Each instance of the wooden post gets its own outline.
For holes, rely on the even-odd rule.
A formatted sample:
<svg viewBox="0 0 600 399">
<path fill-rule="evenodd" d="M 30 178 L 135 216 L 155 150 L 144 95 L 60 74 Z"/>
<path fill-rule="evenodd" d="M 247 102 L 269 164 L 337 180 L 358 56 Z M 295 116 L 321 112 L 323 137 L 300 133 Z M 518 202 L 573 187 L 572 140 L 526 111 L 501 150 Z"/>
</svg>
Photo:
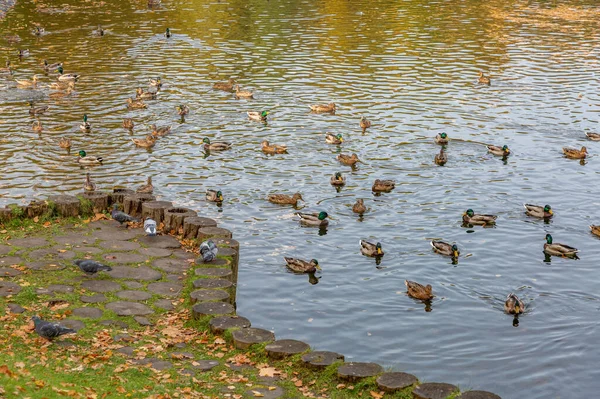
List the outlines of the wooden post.
<svg viewBox="0 0 600 399">
<path fill-rule="evenodd" d="M 112 195 L 111 193 L 110 205 L 117 203 L 118 204 L 122 204 L 125 196 L 131 195 L 135 194 L 135 191 L 130 189 L 122 188 L 115 188 L 114 187 Z"/>
<path fill-rule="evenodd" d="M 155 201 L 155 196 L 148 194 L 133 194 L 124 197 L 123 202 L 124 212 L 134 217 L 141 217 L 142 211 L 142 203 L 149 201 Z"/>
<path fill-rule="evenodd" d="M 177 235 L 180 228 L 184 229 L 183 228 L 184 220 L 189 217 L 196 217 L 197 213 L 191 209 L 178 207 L 172 207 L 164 210 L 164 231 L 168 233 L 169 232 L 173 231 Z"/>
<path fill-rule="evenodd" d="M 93 192 L 84 192 L 82 196 L 84 199 L 89 200 L 92 204 L 92 209 L 94 213 L 103 212 L 109 208 L 109 194 L 104 192 L 95 191 Z"/>
<path fill-rule="evenodd" d="M 145 219 L 149 218 L 155 220 L 159 226 L 164 220 L 164 209 L 172 207 L 172 202 L 166 201 L 149 201 L 142 203 L 142 218 Z"/>
<path fill-rule="evenodd" d="M 196 238 L 198 234 L 198 230 L 207 227 L 216 227 L 218 223 L 214 220 L 209 218 L 201 217 L 189 217 L 184 220 L 183 231 L 184 238 L 188 239 L 192 239 Z"/>
<path fill-rule="evenodd" d="M 46 201 L 42 201 L 34 200 L 30 202 L 30 203 L 25 209 L 25 215 L 29 218 L 33 218 L 37 216 L 41 216 L 46 212 L 48 208 L 47 203 Z"/>
<path fill-rule="evenodd" d="M 55 204 L 57 215 L 65 217 L 74 217 L 79 215 L 80 207 L 80 202 L 78 198 L 74 196 L 66 195 L 56 195 L 49 197 L 49 201 L 51 201 Z"/>
</svg>

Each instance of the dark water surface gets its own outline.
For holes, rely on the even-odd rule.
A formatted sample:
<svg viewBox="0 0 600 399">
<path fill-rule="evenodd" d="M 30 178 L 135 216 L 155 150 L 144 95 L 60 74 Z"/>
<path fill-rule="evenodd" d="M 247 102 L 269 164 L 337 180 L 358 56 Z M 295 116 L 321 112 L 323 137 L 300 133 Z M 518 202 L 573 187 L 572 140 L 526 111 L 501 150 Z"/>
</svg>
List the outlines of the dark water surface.
<svg viewBox="0 0 600 399">
<path fill-rule="evenodd" d="M 274 330 L 279 338 L 305 339 L 315 349 L 340 351 L 353 361 L 375 361 L 395 369 L 414 373 L 425 381 L 453 382 L 461 387 L 490 390 L 508 398 L 558 398 L 595 397 L 600 387 L 598 264 L 600 244 L 587 227 L 597 222 L 600 144 L 587 141 L 584 132 L 597 130 L 599 106 L 598 69 L 600 14 L 595 1 L 565 1 L 557 10 L 544 1 L 374 1 L 166 1 L 156 9 L 147 9 L 145 1 L 64 2 L 20 2 L 0 24 L 0 62 L 10 58 L 20 80 L 40 73 L 38 90 L 17 88 L 11 77 L 0 75 L 0 204 L 23 203 L 58 192 L 79 193 L 85 171 L 78 167 L 74 155 L 80 149 L 105 158 L 105 164 L 90 171 L 102 190 L 118 185 L 137 186 L 152 174 L 160 197 L 197 210 L 233 230 L 242 247 L 238 294 L 239 313 L 251 318 L 255 326 Z M 292 210 L 265 202 L 268 192 L 303 192 L 306 210 L 325 210 L 334 217 L 324 236 L 316 229 L 299 227 Z M 65 72 L 83 75 L 70 97 L 52 98 L 46 86 L 57 78 L 39 68 L 40 61 L 64 62 Z M 146 110 L 126 111 L 125 100 L 155 76 L 162 76 L 164 88 Z M 323 269 L 318 285 L 285 270 L 283 255 L 318 259 Z M 581 260 L 544 259 L 542 248 L 547 231 L 558 241 L 580 248 Z M 466 230 L 459 225 L 462 212 L 468 208 L 499 215 L 497 228 Z M 357 153 L 363 161 L 355 171 L 336 162 L 337 147 L 324 144 L 324 132 L 342 133 L 346 140 L 340 151 Z M 132 146 L 131 137 L 144 137 L 152 123 L 173 125 L 173 132 L 149 151 Z M 423 304 L 405 296 L 404 279 L 432 284 L 435 297 L 429 313 Z M 525 300 L 529 308 L 516 329 L 502 310 L 503 299 L 512 290 Z M 231 77 L 255 93 L 254 101 L 236 100 L 232 94 L 211 90 L 212 83 Z M 458 242 L 462 255 L 457 265 L 431 251 L 428 241 L 437 238 Z M 359 255 L 359 238 L 381 240 L 386 254 L 378 270 L 374 260 Z M 522 203 L 551 204 L 557 216 L 548 224 L 524 216 Z M 446 167 L 435 167 L 432 157 L 439 149 L 431 137 L 444 130 L 451 136 Z M 51 110 L 40 118 L 45 130 L 40 136 L 32 131 L 27 102 L 32 97 Z M 204 157 L 201 143 L 203 136 L 234 142 L 233 150 Z M 588 145 L 590 156 L 586 165 L 562 158 L 561 147 Z M 395 192 L 375 197 L 369 188 L 375 178 L 397 179 Z M 289 155 L 265 156 L 259 150 L 262 139 L 289 145 Z M 508 144 L 514 153 L 506 162 L 487 154 L 482 143 Z M 221 188 L 226 199 L 222 209 L 203 201 L 206 188 Z M 339 105 L 336 115 L 308 113 L 308 104 L 333 102 Z M 270 110 L 268 126 L 246 120 L 246 110 Z M 341 170 L 349 181 L 339 193 L 328 184 L 330 175 Z M 370 210 L 361 221 L 350 210 L 355 198 L 363 198 Z M 189 104 L 191 114 L 180 124 L 174 107 L 181 103 Z M 74 140 L 71 156 L 56 145 L 62 135 Z M 93 132 L 84 135 L 78 127 L 84 112 L 88 114 Z M 121 127 L 122 117 L 133 117 L 137 127 L 132 135 Z M 362 114 L 374 121 L 364 137 L 357 124 Z M 491 87 L 476 85 L 480 69 L 492 76 Z M 35 22 L 48 32 L 39 38 L 30 34 Z M 17 48 L 29 48 L 32 55 L 18 60 Z M 98 23 L 106 29 L 105 37 L 93 36 Z M 168 41 L 162 34 L 167 26 L 175 33 Z M 21 42 L 8 40 L 18 33 Z"/>
</svg>

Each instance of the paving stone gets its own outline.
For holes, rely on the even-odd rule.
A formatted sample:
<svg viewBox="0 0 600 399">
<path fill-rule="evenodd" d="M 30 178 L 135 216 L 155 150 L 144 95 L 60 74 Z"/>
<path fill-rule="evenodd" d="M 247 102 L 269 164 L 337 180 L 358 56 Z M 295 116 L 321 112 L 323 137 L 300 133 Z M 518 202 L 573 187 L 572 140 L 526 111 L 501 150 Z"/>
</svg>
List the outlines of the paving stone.
<svg viewBox="0 0 600 399">
<path fill-rule="evenodd" d="M 130 240 L 134 238 L 143 233 L 141 230 L 137 231 L 133 230 L 126 230 L 124 226 L 123 228 L 109 229 L 102 230 L 99 232 L 95 232 L 94 235 L 97 239 L 109 241 L 113 240 L 124 241 Z"/>
<path fill-rule="evenodd" d="M 184 275 L 169 274 L 164 277 L 167 279 L 167 280 L 172 282 L 183 281 L 183 279 Z"/>
<path fill-rule="evenodd" d="M 26 311 L 25 310 L 25 309 L 19 305 L 18 304 L 10 303 L 7 305 L 10 312 L 14 314 L 20 314 Z"/>
<path fill-rule="evenodd" d="M 191 259 L 190 263 L 194 263 L 193 262 L 197 255 L 187 252 L 184 250 L 180 249 L 176 249 L 175 251 L 174 249 L 172 255 L 177 258 L 180 259 L 184 259 L 186 260 Z"/>
<path fill-rule="evenodd" d="M 112 277 L 119 279 L 129 279 L 145 281 L 154 281 L 162 279 L 162 275 L 160 272 L 145 266 L 136 267 L 124 266 L 114 266 L 110 272 L 107 273 Z"/>
<path fill-rule="evenodd" d="M 122 282 L 127 288 L 134 289 L 138 289 L 143 288 L 143 284 L 133 281 L 126 281 Z"/>
<path fill-rule="evenodd" d="M 69 285 L 57 284 L 53 284 L 49 286 L 48 285 L 47 289 L 52 292 L 57 293 L 70 293 L 74 292 L 74 287 Z"/>
<path fill-rule="evenodd" d="M 285 391 L 280 387 L 276 386 L 274 390 L 269 390 L 269 388 L 253 388 L 245 392 L 245 397 L 250 398 L 254 398 L 257 396 L 255 392 L 259 392 L 261 394 L 261 398 L 266 399 L 276 399 L 284 397 Z"/>
<path fill-rule="evenodd" d="M 111 240 L 107 241 L 101 241 L 98 245 L 102 248 L 107 250 L 122 251 L 131 251 L 139 249 L 141 246 L 137 242 L 127 241 L 122 241 Z"/>
<path fill-rule="evenodd" d="M 97 254 L 103 252 L 103 250 L 99 248 L 93 247 L 75 247 L 74 246 L 73 251 L 85 254 L 92 254 L 90 255 Z"/>
<path fill-rule="evenodd" d="M 212 369 L 220 364 L 219 361 L 213 360 L 196 360 L 191 362 L 191 366 L 197 370 L 201 371 L 203 372 L 212 370 Z"/>
<path fill-rule="evenodd" d="M 348 362 L 338 367 L 337 371 L 338 377 L 351 382 L 357 381 L 364 378 L 371 377 L 375 376 L 383 372 L 383 368 L 379 365 L 375 363 L 352 362 Z"/>
<path fill-rule="evenodd" d="M 84 295 L 80 297 L 80 300 L 85 303 L 101 303 L 107 301 L 107 298 L 102 294 L 93 294 L 95 295 L 86 296 Z"/>
<path fill-rule="evenodd" d="M 190 376 L 191 376 L 195 375 L 196 371 L 188 368 L 181 370 L 179 373 L 183 375 Z"/>
<path fill-rule="evenodd" d="M 155 358 L 146 358 L 144 359 L 138 359 L 134 360 L 134 363 L 144 366 L 148 366 L 158 371 L 166 370 L 172 368 L 173 366 L 171 362 L 170 362 Z"/>
<path fill-rule="evenodd" d="M 59 322 L 60 325 L 76 330 L 74 331 L 78 331 L 85 327 L 85 325 L 82 321 L 73 319 L 64 319 Z"/>
<path fill-rule="evenodd" d="M 301 341 L 290 339 L 285 339 L 281 340 L 277 340 L 269 344 L 265 348 L 267 354 L 270 358 L 277 359 L 282 359 L 297 354 L 302 353 L 310 349 L 309 345 Z"/>
<path fill-rule="evenodd" d="M 6 255 L 12 251 L 15 249 L 11 246 L 7 245 L 0 245 L 0 255 Z"/>
<path fill-rule="evenodd" d="M 256 328 L 242 328 L 244 329 L 235 330 L 232 334 L 234 342 L 234 346 L 239 349 L 246 349 L 255 344 L 271 342 L 275 340 L 275 335 L 270 331 L 262 329 Z"/>
<path fill-rule="evenodd" d="M 15 256 L 8 256 L 0 258 L 0 266 L 4 266 L 19 265 L 26 263 L 25 262 L 22 258 Z"/>
<path fill-rule="evenodd" d="M 146 317 L 140 316 L 134 316 L 134 320 L 140 324 L 142 326 L 151 326 L 154 324 L 151 322 Z"/>
<path fill-rule="evenodd" d="M 125 329 L 129 328 L 129 326 L 127 323 L 120 320 L 103 320 L 99 322 L 99 324 L 107 326 L 116 326 Z"/>
<path fill-rule="evenodd" d="M 227 291 L 219 289 L 203 289 L 194 291 L 190 295 L 191 303 L 193 304 L 197 302 L 217 301 L 221 301 L 226 302 L 230 299 L 230 295 Z"/>
<path fill-rule="evenodd" d="M 219 258 L 219 257 L 209 262 L 204 262 L 203 258 L 202 257 L 198 257 L 195 263 L 202 266 L 207 267 L 229 267 L 231 262 L 228 259 L 224 258 Z M 220 254 L 220 249 L 219 252 Z"/>
<path fill-rule="evenodd" d="M 51 291 L 45 288 L 37 288 L 35 292 L 36 292 L 37 295 L 48 295 L 52 296 L 54 294 Z"/>
<path fill-rule="evenodd" d="M 135 302 L 123 301 L 118 301 L 114 302 L 108 303 L 105 307 L 120 316 L 124 316 L 147 315 L 153 313 L 152 309 L 146 305 L 139 303 Z"/>
<path fill-rule="evenodd" d="M 166 310 L 173 310 L 175 307 L 170 300 L 166 299 L 158 299 L 152 304 L 156 307 Z"/>
<path fill-rule="evenodd" d="M 469 391 L 461 394 L 457 399 L 501 399 L 501 397 L 495 394 L 489 392 L 483 391 Z"/>
<path fill-rule="evenodd" d="M 176 249 L 181 248 L 181 244 L 177 239 L 172 236 L 166 235 L 162 235 L 160 236 L 144 236 L 139 238 L 138 242 L 148 247 L 154 248 L 171 249 Z"/>
<path fill-rule="evenodd" d="M 147 257 L 168 257 L 172 255 L 173 251 L 169 249 L 159 248 L 155 248 L 149 247 L 151 248 L 142 248 L 138 250 L 139 253 Z"/>
<path fill-rule="evenodd" d="M 209 324 L 211 332 L 215 334 L 221 334 L 227 330 L 233 328 L 247 328 L 251 327 L 251 322 L 247 318 L 240 316 L 219 316 L 221 317 L 216 317 L 210 320 Z"/>
<path fill-rule="evenodd" d="M 37 260 L 47 258 L 55 259 L 57 254 L 57 251 L 51 248 L 39 248 L 41 249 L 36 249 L 30 252 L 27 256 L 31 259 Z M 20 254 L 26 252 L 24 251 L 19 251 Z"/>
<path fill-rule="evenodd" d="M 121 290 L 121 285 L 115 282 L 107 280 L 90 280 L 82 283 L 81 286 L 83 289 L 94 292 L 103 293 L 111 292 Z"/>
<path fill-rule="evenodd" d="M 150 299 L 153 296 L 147 292 L 143 291 L 133 290 L 125 290 L 123 291 L 117 292 L 116 294 L 119 298 L 134 301 L 142 301 Z"/>
<path fill-rule="evenodd" d="M 175 352 L 171 353 L 171 358 L 175 360 L 189 359 L 193 359 L 194 357 L 194 355 L 192 353 L 188 352 Z"/>
<path fill-rule="evenodd" d="M 200 317 L 208 315 L 230 315 L 235 313 L 235 308 L 231 304 L 224 302 L 200 302 L 193 305 L 192 310 L 194 317 Z"/>
<path fill-rule="evenodd" d="M 116 342 L 122 342 L 120 341 L 127 342 L 132 342 L 136 340 L 128 334 L 122 333 L 119 334 L 117 334 L 113 337 L 113 341 Z"/>
<path fill-rule="evenodd" d="M 314 369 L 323 369 L 327 367 L 336 362 L 343 362 L 345 359 L 344 355 L 335 352 L 325 351 L 314 351 L 306 354 L 302 356 L 302 360 L 305 364 L 307 366 Z"/>
<path fill-rule="evenodd" d="M 233 284 L 231 281 L 223 279 L 205 278 L 196 279 L 193 283 L 194 288 L 207 289 L 223 289 L 231 287 Z"/>
<path fill-rule="evenodd" d="M 96 319 L 102 317 L 103 313 L 102 309 L 91 307 L 81 307 L 83 308 L 79 308 L 73 309 L 73 316 Z"/>
<path fill-rule="evenodd" d="M 197 276 L 202 276 L 210 278 L 223 278 L 231 280 L 232 276 L 232 271 L 228 268 L 196 268 L 193 273 Z"/>
<path fill-rule="evenodd" d="M 376 381 L 378 386 L 381 391 L 392 393 L 401 390 L 418 382 L 418 379 L 414 375 L 406 373 L 400 372 L 386 372 L 378 377 Z"/>
<path fill-rule="evenodd" d="M 62 236 L 56 236 L 52 238 L 55 242 L 61 245 L 65 245 L 74 246 L 85 244 L 91 244 L 95 243 L 96 239 L 95 237 L 76 233 L 66 235 Z"/>
<path fill-rule="evenodd" d="M 69 259 L 73 259 L 76 255 L 76 253 L 72 251 L 66 251 L 64 252 L 58 252 L 56 256 L 57 259 L 64 259 L 68 260 Z"/>
<path fill-rule="evenodd" d="M 188 346 L 187 345 L 187 344 L 183 342 L 179 342 L 174 345 L 174 346 L 178 348 L 182 349 Z"/>
<path fill-rule="evenodd" d="M 0 267 L 0 277 L 13 277 L 22 274 L 22 272 L 16 269 L 8 267 Z"/>
<path fill-rule="evenodd" d="M 453 392 L 458 391 L 457 387 L 453 385 L 444 383 L 424 383 L 415 387 L 412 392 L 414 397 L 417 399 L 444 399 L 451 395 Z"/>
<path fill-rule="evenodd" d="M 61 263 L 50 261 L 42 261 L 36 262 L 26 263 L 24 266 L 32 270 L 47 272 L 50 272 L 64 270 L 66 267 L 66 265 Z"/>
<path fill-rule="evenodd" d="M 160 295 L 170 297 L 175 297 L 179 296 L 183 288 L 183 284 L 172 282 L 160 282 L 148 284 L 147 289 L 150 292 Z"/>
<path fill-rule="evenodd" d="M 167 258 L 162 258 L 156 260 L 152 263 L 154 267 L 162 270 L 168 273 L 183 273 L 191 268 L 191 264 L 185 260 L 181 259 Z"/>
<path fill-rule="evenodd" d="M 134 348 L 129 346 L 124 346 L 116 350 L 116 352 L 124 354 L 128 356 L 132 356 L 134 351 Z"/>
<path fill-rule="evenodd" d="M 8 241 L 8 244 L 17 247 L 23 247 L 28 248 L 41 247 L 49 245 L 49 242 L 45 238 L 37 237 L 27 237 L 29 238 L 12 239 Z"/>
<path fill-rule="evenodd" d="M 146 259 L 145 257 L 139 254 L 134 253 L 118 252 L 112 252 L 114 253 L 105 254 L 102 258 L 109 262 L 121 264 L 134 263 L 138 264 L 140 263 L 144 263 Z"/>
</svg>

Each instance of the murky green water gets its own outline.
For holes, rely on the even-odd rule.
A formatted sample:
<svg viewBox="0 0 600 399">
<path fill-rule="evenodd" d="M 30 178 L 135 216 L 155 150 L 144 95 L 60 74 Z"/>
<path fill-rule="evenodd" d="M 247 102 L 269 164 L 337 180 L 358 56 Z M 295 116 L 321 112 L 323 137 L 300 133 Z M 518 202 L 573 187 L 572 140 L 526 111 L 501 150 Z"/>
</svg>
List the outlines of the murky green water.
<svg viewBox="0 0 600 399">
<path fill-rule="evenodd" d="M 306 339 L 316 349 L 341 351 L 351 360 L 374 361 L 415 374 L 425 381 L 442 381 L 495 392 L 505 397 L 550 398 L 593 397 L 600 386 L 595 363 L 599 353 L 598 240 L 589 234 L 587 225 L 600 222 L 597 216 L 598 144 L 585 140 L 584 131 L 597 131 L 599 12 L 594 1 L 568 1 L 557 11 L 548 2 L 480 1 L 256 1 L 164 1 L 161 7 L 148 9 L 145 1 L 67 2 L 19 3 L 0 24 L 1 54 L 13 63 L 17 80 L 41 74 L 37 90 L 17 88 L 11 77 L 0 75 L 0 204 L 24 202 L 56 192 L 80 192 L 85 171 L 78 167 L 74 155 L 79 148 L 105 159 L 105 164 L 92 170 L 93 179 L 105 190 L 117 185 L 137 186 L 152 174 L 159 196 L 196 209 L 234 231 L 243 248 L 238 295 L 239 313 L 251 318 L 255 326 L 273 329 L 280 338 Z M 325 210 L 334 217 L 325 235 L 299 225 L 290 209 L 265 202 L 268 192 L 303 192 L 307 210 Z M 38 67 L 41 61 L 64 62 L 65 72 L 83 75 L 71 96 L 56 99 L 46 86 L 57 79 Z M 317 285 L 286 271 L 282 256 L 318 258 L 324 270 Z M 124 102 L 152 77 L 161 76 L 165 87 L 145 111 L 127 111 Z M 542 248 L 546 231 L 557 241 L 579 247 L 581 260 L 544 259 Z M 497 228 L 468 230 L 460 227 L 461 213 L 468 208 L 499 215 Z M 432 284 L 435 296 L 430 312 L 404 294 L 404 278 Z M 132 146 L 131 137 L 144 137 L 152 123 L 173 125 L 173 132 L 149 151 Z M 516 329 L 502 310 L 503 298 L 512 290 L 525 299 L 529 309 Z M 457 242 L 463 255 L 457 266 L 431 252 L 428 241 L 435 237 Z M 256 94 L 254 101 L 236 100 L 232 94 L 211 90 L 212 83 L 233 77 Z M 379 268 L 359 253 L 359 238 L 379 239 L 387 252 Z M 550 225 L 524 216 L 523 202 L 550 203 L 557 214 Z M 448 163 L 443 169 L 432 164 L 438 148 L 431 138 L 440 131 L 449 133 Z M 204 157 L 201 143 L 203 136 L 234 142 L 233 150 Z M 40 135 L 32 131 L 27 99 L 51 107 L 41 118 L 45 131 Z M 586 165 L 563 158 L 560 149 L 564 145 L 589 147 L 590 156 Z M 375 197 L 369 190 L 375 177 L 397 179 L 394 192 Z M 514 153 L 505 163 L 488 154 L 480 143 L 508 144 Z M 259 150 L 262 139 L 289 145 L 289 155 L 265 156 Z M 334 161 L 338 152 L 357 153 L 364 162 L 354 171 Z M 206 188 L 221 188 L 226 199 L 222 209 L 203 201 Z M 310 103 L 338 103 L 336 115 L 308 113 Z M 247 121 L 246 110 L 270 110 L 268 125 Z M 361 221 L 351 213 L 351 203 L 362 197 L 370 210 Z M 349 181 L 339 193 L 329 185 L 329 176 L 341 170 Z M 324 144 L 324 132 L 342 133 L 347 141 L 340 148 Z M 181 103 L 189 104 L 191 114 L 181 124 L 174 108 Z M 85 135 L 78 128 L 83 114 L 87 112 L 93 131 Z M 56 144 L 63 135 L 73 139 L 71 156 Z M 137 125 L 133 136 L 120 125 L 123 117 L 132 117 Z M 357 124 L 363 114 L 374 122 L 364 137 Z M 492 76 L 491 87 L 476 85 L 480 69 Z M 35 22 L 48 31 L 41 38 L 30 34 Z M 29 48 L 32 54 L 19 60 L 16 49 Z M 99 23 L 107 32 L 102 38 L 93 34 Z M 168 26 L 175 35 L 167 41 L 162 34 Z"/>
</svg>

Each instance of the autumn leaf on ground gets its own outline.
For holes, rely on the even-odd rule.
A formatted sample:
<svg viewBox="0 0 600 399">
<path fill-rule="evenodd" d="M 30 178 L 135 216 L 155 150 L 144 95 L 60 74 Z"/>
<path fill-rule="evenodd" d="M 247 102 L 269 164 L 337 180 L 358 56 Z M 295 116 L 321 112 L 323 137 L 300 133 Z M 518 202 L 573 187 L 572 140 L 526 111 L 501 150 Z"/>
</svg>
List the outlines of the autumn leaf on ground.
<svg viewBox="0 0 600 399">
<path fill-rule="evenodd" d="M 92 221 L 107 220 L 109 220 L 108 219 L 105 214 L 101 213 L 96 213 L 94 217 L 93 216 Z"/>
<path fill-rule="evenodd" d="M 375 399 L 379 399 L 383 398 L 384 394 L 384 392 L 379 392 L 379 393 L 374 391 L 370 391 L 370 393 L 371 397 Z"/>
<path fill-rule="evenodd" d="M 262 392 L 256 391 L 252 391 L 252 392 L 255 398 L 256 397 L 264 397 L 264 394 L 260 393 Z"/>
<path fill-rule="evenodd" d="M 273 367 L 264 367 L 259 370 L 259 376 L 264 377 L 273 377 L 277 374 L 280 374 L 280 371 L 277 370 Z"/>
</svg>

